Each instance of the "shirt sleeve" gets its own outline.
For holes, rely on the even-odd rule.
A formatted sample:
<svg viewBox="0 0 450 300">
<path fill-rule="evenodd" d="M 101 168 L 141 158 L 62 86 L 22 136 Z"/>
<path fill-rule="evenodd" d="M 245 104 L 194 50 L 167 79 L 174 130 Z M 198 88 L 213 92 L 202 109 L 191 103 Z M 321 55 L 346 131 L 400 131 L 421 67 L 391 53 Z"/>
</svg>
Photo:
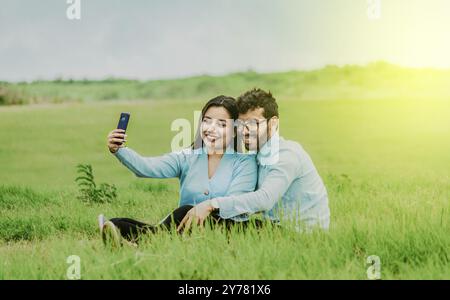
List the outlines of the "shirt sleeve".
<svg viewBox="0 0 450 300">
<path fill-rule="evenodd" d="M 217 202 L 219 206 L 219 213 L 222 218 L 227 219 L 242 214 L 251 214 L 270 210 L 282 197 L 298 174 L 299 163 L 293 161 L 292 156 L 287 153 L 283 156 L 280 152 L 280 158 L 278 162 L 271 166 L 263 166 L 270 168 L 270 169 L 259 189 L 256 191 L 239 195 L 229 195 L 231 196 L 217 198 Z"/>
<path fill-rule="evenodd" d="M 121 148 L 113 154 L 117 159 L 138 177 L 153 178 L 167 178 L 180 177 L 181 173 L 181 159 L 182 153 L 171 153 L 156 157 L 143 157 L 133 150 L 125 147 L 126 148 Z"/>
</svg>

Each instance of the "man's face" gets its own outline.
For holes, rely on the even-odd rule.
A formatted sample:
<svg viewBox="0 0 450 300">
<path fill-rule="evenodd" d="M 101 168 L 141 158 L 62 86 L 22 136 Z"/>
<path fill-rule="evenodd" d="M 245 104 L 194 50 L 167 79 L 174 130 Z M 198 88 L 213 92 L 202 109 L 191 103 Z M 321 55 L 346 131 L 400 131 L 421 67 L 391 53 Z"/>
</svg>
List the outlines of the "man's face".
<svg viewBox="0 0 450 300">
<path fill-rule="evenodd" d="M 256 108 L 256 109 L 247 111 L 246 113 L 239 115 L 238 129 L 238 133 L 243 140 L 246 150 L 257 151 L 263 146 L 270 136 L 270 132 L 268 132 L 268 120 L 265 119 L 264 114 L 264 108 Z"/>
</svg>

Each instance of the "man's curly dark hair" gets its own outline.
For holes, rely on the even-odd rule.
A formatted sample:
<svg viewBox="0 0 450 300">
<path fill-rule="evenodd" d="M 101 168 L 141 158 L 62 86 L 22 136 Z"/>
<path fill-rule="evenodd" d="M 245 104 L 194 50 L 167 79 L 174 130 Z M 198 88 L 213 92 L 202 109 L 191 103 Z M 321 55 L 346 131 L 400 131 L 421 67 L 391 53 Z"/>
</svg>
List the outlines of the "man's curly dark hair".
<svg viewBox="0 0 450 300">
<path fill-rule="evenodd" d="M 279 116 L 278 111 L 278 106 L 275 99 L 272 95 L 270 91 L 268 92 L 258 88 L 253 89 L 248 91 L 243 94 L 237 98 L 237 105 L 240 113 L 244 114 L 248 112 L 249 110 L 253 110 L 259 108 L 263 108 L 264 112 L 263 114 L 266 119 L 269 119 L 275 116 L 277 117 Z"/>
</svg>

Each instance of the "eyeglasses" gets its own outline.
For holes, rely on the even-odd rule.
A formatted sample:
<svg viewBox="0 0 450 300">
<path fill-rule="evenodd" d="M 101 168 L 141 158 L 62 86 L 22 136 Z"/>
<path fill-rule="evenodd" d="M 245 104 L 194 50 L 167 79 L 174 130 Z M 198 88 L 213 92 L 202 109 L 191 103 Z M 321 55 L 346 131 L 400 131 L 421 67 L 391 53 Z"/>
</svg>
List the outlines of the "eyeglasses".
<svg viewBox="0 0 450 300">
<path fill-rule="evenodd" d="M 245 126 L 249 131 L 258 129 L 259 125 L 264 122 L 266 122 L 270 119 L 253 119 L 251 120 L 246 121 L 238 120 L 236 122 L 237 126 L 239 129 L 243 129 Z"/>
</svg>

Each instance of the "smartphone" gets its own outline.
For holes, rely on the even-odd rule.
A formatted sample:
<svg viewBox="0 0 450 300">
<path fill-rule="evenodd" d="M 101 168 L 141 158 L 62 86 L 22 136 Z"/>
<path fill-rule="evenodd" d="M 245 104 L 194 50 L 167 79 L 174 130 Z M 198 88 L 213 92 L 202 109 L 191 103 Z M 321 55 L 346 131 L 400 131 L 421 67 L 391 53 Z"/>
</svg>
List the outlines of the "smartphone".
<svg viewBox="0 0 450 300">
<path fill-rule="evenodd" d="M 126 112 L 122 112 L 120 116 L 120 118 L 118 124 L 117 129 L 122 129 L 126 131 L 127 127 L 130 117 L 130 113 Z"/>
<path fill-rule="evenodd" d="M 126 112 L 122 112 L 120 116 L 120 118 L 118 124 L 117 129 L 122 129 L 126 131 L 130 117 L 130 113 Z M 120 143 L 115 143 L 118 144 Z"/>
</svg>

